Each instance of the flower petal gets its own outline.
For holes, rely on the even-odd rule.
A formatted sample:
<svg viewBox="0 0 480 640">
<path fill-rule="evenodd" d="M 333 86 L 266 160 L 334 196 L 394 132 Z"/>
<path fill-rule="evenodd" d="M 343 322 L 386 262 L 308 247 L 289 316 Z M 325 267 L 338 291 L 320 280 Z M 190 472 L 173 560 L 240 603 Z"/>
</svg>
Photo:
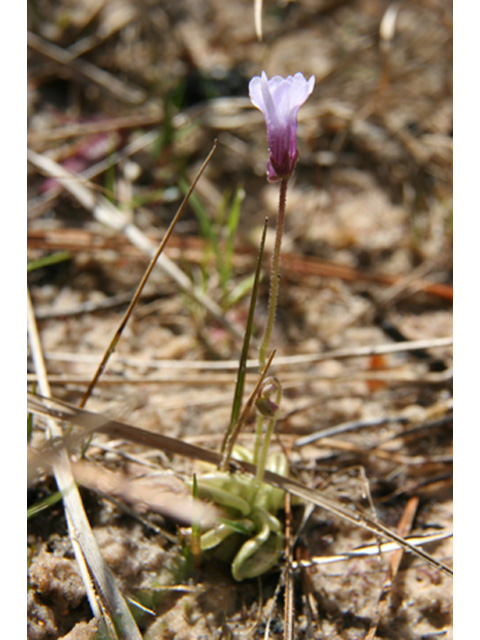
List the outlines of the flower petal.
<svg viewBox="0 0 480 640">
<path fill-rule="evenodd" d="M 277 75 L 269 79 L 263 70 L 261 76 L 253 77 L 249 84 L 249 94 L 253 105 L 261 110 L 264 116 L 267 130 L 267 138 L 269 146 L 269 158 L 267 164 L 267 176 L 270 181 L 276 181 L 290 176 L 293 172 L 297 161 L 298 155 L 296 140 L 297 132 L 297 117 L 298 111 L 313 91 L 315 80 L 314 75 L 307 81 L 301 72 L 286 78 Z"/>
</svg>

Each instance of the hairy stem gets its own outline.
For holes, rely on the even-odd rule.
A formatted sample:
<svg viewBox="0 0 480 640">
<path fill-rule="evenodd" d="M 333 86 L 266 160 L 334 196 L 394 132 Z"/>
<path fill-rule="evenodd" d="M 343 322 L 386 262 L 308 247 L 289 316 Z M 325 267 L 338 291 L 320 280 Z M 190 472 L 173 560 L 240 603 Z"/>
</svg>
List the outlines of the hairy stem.
<svg viewBox="0 0 480 640">
<path fill-rule="evenodd" d="M 272 256 L 270 279 L 270 285 L 267 322 L 265 331 L 259 351 L 259 359 L 260 369 L 263 369 L 266 360 L 266 356 L 275 320 L 276 310 L 278 298 L 279 276 L 280 255 L 282 238 L 283 234 L 286 203 L 286 196 L 288 179 L 282 179 L 280 183 L 280 187 L 279 206 L 276 227 L 276 234 L 274 248 Z"/>
</svg>

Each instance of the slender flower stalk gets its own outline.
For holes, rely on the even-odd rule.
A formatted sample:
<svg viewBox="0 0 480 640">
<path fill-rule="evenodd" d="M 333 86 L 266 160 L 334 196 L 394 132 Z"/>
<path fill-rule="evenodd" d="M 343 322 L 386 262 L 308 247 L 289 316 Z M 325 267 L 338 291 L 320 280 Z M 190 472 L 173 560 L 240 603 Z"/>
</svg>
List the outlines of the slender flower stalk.
<svg viewBox="0 0 480 640">
<path fill-rule="evenodd" d="M 260 368 L 264 366 L 275 319 L 278 295 L 280 256 L 286 205 L 286 194 L 288 180 L 293 173 L 298 159 L 297 138 L 297 119 L 298 111 L 313 91 L 315 80 L 314 75 L 307 81 L 301 72 L 286 78 L 274 76 L 269 80 L 264 70 L 261 76 L 254 76 L 249 83 L 249 92 L 252 103 L 263 112 L 266 125 L 269 154 L 267 165 L 267 179 L 271 182 L 280 182 L 280 193 L 275 242 L 272 256 L 268 313 L 266 328 L 259 352 Z"/>
<path fill-rule="evenodd" d="M 275 243 L 271 261 L 270 284 L 267 322 L 264 335 L 259 350 L 259 361 L 261 370 L 266 362 L 266 356 L 275 320 L 278 295 L 281 245 L 283 234 L 286 205 L 286 196 L 288 179 L 282 179 L 280 183 L 280 189 L 279 206 L 276 227 Z"/>
<path fill-rule="evenodd" d="M 269 377 L 263 384 L 256 402 L 258 412 L 257 429 L 257 436 L 255 441 L 254 462 L 257 466 L 255 482 L 257 486 L 262 482 L 265 469 L 270 440 L 279 414 L 282 392 L 282 387 L 279 380 L 274 377 Z M 263 442 L 261 436 L 265 417 L 269 419 L 263 440 Z"/>
<path fill-rule="evenodd" d="M 288 180 L 293 173 L 298 159 L 297 138 L 297 119 L 298 111 L 313 91 L 315 80 L 314 75 L 307 81 L 301 72 L 286 78 L 275 76 L 269 80 L 264 70 L 261 75 L 252 78 L 249 84 L 249 94 L 253 105 L 262 111 L 266 124 L 269 153 L 267 164 L 267 178 L 269 182 L 280 182 L 280 192 L 275 241 L 272 257 L 267 321 L 264 335 L 259 350 L 259 359 L 260 369 L 264 367 L 275 320 L 278 296 L 281 244 L 283 235 L 286 205 L 286 197 Z M 262 482 L 268 446 L 278 415 L 281 396 L 281 387 L 278 383 L 277 392 L 277 408 L 269 418 L 267 429 L 262 444 L 262 435 L 266 415 L 260 411 L 257 417 L 254 457 L 254 462 L 257 466 L 256 487 Z"/>
</svg>

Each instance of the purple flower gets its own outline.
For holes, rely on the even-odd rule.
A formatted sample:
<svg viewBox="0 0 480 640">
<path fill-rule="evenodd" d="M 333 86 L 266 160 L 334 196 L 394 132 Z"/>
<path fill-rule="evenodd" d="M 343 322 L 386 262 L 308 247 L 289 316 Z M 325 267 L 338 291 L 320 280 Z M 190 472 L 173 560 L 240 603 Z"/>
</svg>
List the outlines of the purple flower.
<svg viewBox="0 0 480 640">
<path fill-rule="evenodd" d="M 299 108 L 303 105 L 313 91 L 315 80 L 314 75 L 307 81 L 301 72 L 286 78 L 274 76 L 269 80 L 264 70 L 261 76 L 252 77 L 249 84 L 249 95 L 254 106 L 261 110 L 264 116 L 267 130 L 267 137 L 269 149 L 269 157 L 267 165 L 267 177 L 269 182 L 276 182 L 290 177 L 294 170 L 298 159 L 297 140 L 297 116 Z"/>
</svg>

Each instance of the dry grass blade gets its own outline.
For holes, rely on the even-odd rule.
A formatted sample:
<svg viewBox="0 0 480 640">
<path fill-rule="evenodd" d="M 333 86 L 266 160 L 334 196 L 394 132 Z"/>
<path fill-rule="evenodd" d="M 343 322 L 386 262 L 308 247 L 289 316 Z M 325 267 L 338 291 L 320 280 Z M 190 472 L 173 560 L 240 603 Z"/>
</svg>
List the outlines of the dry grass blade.
<svg viewBox="0 0 480 640">
<path fill-rule="evenodd" d="M 159 134 L 155 131 L 150 131 L 138 137 L 121 149 L 110 154 L 83 171 L 81 175 L 84 180 L 90 180 L 106 171 L 121 161 L 126 159 L 138 152 L 152 145 Z M 45 205 L 58 197 L 61 187 L 59 182 L 56 189 L 51 193 L 47 192 L 43 196 L 37 197 L 28 202 L 28 212 L 29 216 L 35 216 L 37 212 L 42 210 Z M 105 123 L 106 130 L 118 131 L 122 129 L 122 122 L 112 124 Z M 71 127 L 66 132 L 73 136 L 76 130 L 80 136 L 82 130 L 80 125 Z M 99 123 L 89 123 L 97 127 Z M 155 117 L 158 123 L 159 117 Z M 132 127 L 135 123 L 131 122 Z"/>
<path fill-rule="evenodd" d="M 410 341 L 397 344 L 386 344 L 331 350 L 316 354 L 302 354 L 290 356 L 277 356 L 272 364 L 272 370 L 277 370 L 282 367 L 292 368 L 298 366 L 308 365 L 330 360 L 367 357 L 377 355 L 382 355 L 448 347 L 454 343 L 452 337 Z M 183 370 L 182 369 L 208 371 L 232 371 L 238 369 L 238 360 L 227 360 L 221 361 L 205 360 L 187 361 L 166 359 L 160 360 L 117 355 L 117 361 L 132 367 L 145 367 L 156 369 Z M 80 358 L 83 362 L 98 362 L 98 356 L 87 354 L 47 352 L 46 359 L 75 361 Z M 246 365 L 246 369 L 258 371 L 258 359 L 248 359 Z M 370 378 L 373 374 L 370 370 L 368 374 Z"/>
<path fill-rule="evenodd" d="M 408 341 L 397 344 L 387 344 L 366 346 L 326 351 L 320 354 L 306 354 L 282 358 L 278 358 L 276 362 L 278 366 L 285 364 L 292 365 L 311 364 L 329 360 L 363 357 L 368 357 L 376 355 L 382 355 L 412 351 L 447 347 L 453 344 L 453 337 L 439 338 L 426 340 Z M 249 366 L 250 362 L 246 364 Z"/>
<path fill-rule="evenodd" d="M 254 0 L 254 20 L 255 30 L 258 40 L 261 41 L 263 37 L 262 26 L 262 10 L 263 0 Z"/>
<path fill-rule="evenodd" d="M 97 382 L 105 368 L 108 360 L 115 350 L 122 333 L 135 306 L 154 267 L 162 253 L 168 241 L 172 234 L 176 224 L 184 210 L 193 191 L 197 183 L 204 171 L 217 147 L 217 142 L 215 141 L 213 146 L 199 170 L 188 190 L 186 195 L 171 222 L 165 234 L 163 239 L 151 260 L 123 317 L 109 345 L 106 350 L 102 359 L 79 405 L 83 409 Z"/>
<path fill-rule="evenodd" d="M 62 495 L 70 538 L 92 611 L 97 619 L 103 619 L 108 630 L 110 637 L 128 640 L 141 640 L 141 635 L 126 603 L 116 584 L 115 579 L 103 559 L 89 524 L 78 489 L 73 476 L 66 450 L 61 450 L 53 465 L 54 473 L 58 488 Z M 40 392 L 48 396 L 50 392 L 44 361 L 31 298 L 27 290 L 28 330 L 33 359 L 37 372 Z M 51 416 L 48 421 L 48 432 L 51 437 L 62 437 L 62 430 L 55 420 L 55 416 Z"/>
<path fill-rule="evenodd" d="M 384 542 L 379 544 L 377 543 L 360 547 L 344 553 L 325 556 L 317 556 L 306 559 L 301 559 L 297 560 L 292 563 L 294 569 L 311 567 L 317 565 L 323 565 L 346 561 L 353 558 L 377 556 L 379 552 L 383 554 L 397 551 L 403 549 L 400 545 L 394 542 Z M 405 536 L 405 541 L 415 546 L 438 542 L 442 541 L 453 536 L 452 532 L 443 532 L 419 536 Z"/>
<path fill-rule="evenodd" d="M 158 487 L 151 479 L 133 479 L 123 474 L 110 472 L 86 462 L 79 462 L 72 466 L 75 479 L 80 484 L 92 490 L 131 504 L 142 510 L 147 509 L 161 514 L 188 525 L 194 522 L 205 528 L 211 527 L 215 524 L 218 514 L 213 506 L 196 500 L 185 491 L 179 492 L 178 488 L 167 485 Z"/>
<path fill-rule="evenodd" d="M 162 118 L 161 113 L 153 115 L 139 115 L 127 117 L 119 117 L 104 119 L 99 122 L 78 122 L 74 124 L 57 127 L 49 130 L 31 131 L 27 133 L 27 140 L 29 145 L 55 141 L 63 141 L 72 137 L 89 136 L 112 131 L 120 131 L 124 129 L 131 129 L 158 125 Z"/>
<path fill-rule="evenodd" d="M 375 426 L 379 427 L 388 424 L 397 423 L 408 424 L 413 421 L 404 414 L 400 413 L 399 414 L 375 418 L 360 420 L 349 421 L 326 428 L 307 435 L 295 441 L 294 446 L 299 448 L 317 441 L 351 431 Z M 427 416 L 431 416 L 436 419 L 450 416 L 453 409 L 453 400 L 448 400 L 445 402 L 441 402 L 430 407 L 423 419 L 428 419 Z"/>
<path fill-rule="evenodd" d="M 384 91 L 390 81 L 392 47 L 396 29 L 396 26 L 400 5 L 396 3 L 391 3 L 387 8 L 381 20 L 379 28 L 380 43 L 380 50 L 382 54 L 382 72 L 379 84 L 379 92 Z"/>
<path fill-rule="evenodd" d="M 93 214 L 98 221 L 124 234 L 132 244 L 151 257 L 155 255 L 157 248 L 151 240 L 137 227 L 128 221 L 126 215 L 103 196 L 98 194 L 95 195 L 93 189 L 86 186 L 86 181 L 80 176 L 66 169 L 59 164 L 43 155 L 28 149 L 27 156 L 28 160 L 39 169 L 57 180 L 88 210 Z M 243 332 L 239 327 L 227 322 L 221 309 L 213 300 L 197 287 L 193 286 L 190 280 L 180 268 L 163 253 L 157 263 L 178 285 L 181 289 L 189 294 L 200 304 L 223 326 L 237 338 L 243 338 Z"/>
<path fill-rule="evenodd" d="M 311 275 L 315 274 L 327 277 L 341 278 L 342 280 L 354 282 L 360 281 L 371 282 L 397 288 L 410 290 L 411 292 L 422 291 L 438 296 L 447 300 L 453 300 L 453 288 L 449 285 L 425 280 L 414 274 L 407 276 L 401 276 L 375 272 L 354 268 L 309 257 L 300 257 L 294 254 L 284 254 L 283 262 L 287 268 L 298 274 Z"/>
<path fill-rule="evenodd" d="M 84 60 L 79 59 L 73 54 L 45 40 L 32 32 L 28 32 L 27 37 L 28 46 L 57 63 L 71 68 L 74 72 L 97 84 L 123 102 L 128 104 L 137 105 L 143 102 L 147 97 L 144 91 L 127 83 L 123 82 L 117 77 Z"/>
<path fill-rule="evenodd" d="M 356 371 L 331 375 L 317 375 L 315 380 L 334 384 L 341 381 L 370 381 L 378 380 L 388 384 L 397 384 L 413 386 L 443 386 L 452 380 L 452 370 L 439 373 L 424 373 L 419 376 L 407 371 L 392 370 L 373 374 L 368 371 Z M 162 375 L 146 377 L 137 376 L 128 378 L 128 383 L 132 385 L 138 384 L 143 385 L 157 385 L 187 383 L 191 386 L 229 385 L 235 382 L 229 374 L 211 374 L 207 377 L 198 374 L 196 375 Z M 53 375 L 48 378 L 53 383 L 62 385 L 71 384 L 88 384 L 90 378 L 72 375 Z M 305 384 L 305 374 L 299 372 L 282 374 L 282 381 L 285 387 L 292 387 Z M 107 379 L 99 380 L 99 384 L 106 385 L 124 385 L 125 377 L 117 375 L 113 375 Z M 33 382 L 36 378 L 35 374 L 27 374 L 27 380 Z M 254 374 L 248 374 L 245 379 L 250 382 L 255 378 Z"/>
<path fill-rule="evenodd" d="M 221 463 L 222 457 L 220 453 L 160 434 L 155 433 L 113 420 L 98 414 L 78 410 L 77 408 L 57 400 L 29 395 L 29 410 L 33 413 L 53 416 L 80 426 L 87 427 L 90 431 L 98 430 L 119 438 L 125 438 L 133 442 L 213 464 L 217 466 Z M 354 525 L 369 531 L 382 538 L 395 542 L 407 551 L 427 562 L 447 575 L 453 575 L 452 569 L 431 556 L 420 548 L 414 546 L 386 527 L 368 516 L 344 505 L 340 502 L 289 478 L 284 477 L 269 471 L 265 471 L 264 481 L 293 495 L 305 502 L 309 502 L 336 515 Z M 229 468 L 234 472 L 239 470 L 253 475 L 257 472 L 255 465 L 242 461 L 231 459 Z"/>
<path fill-rule="evenodd" d="M 365 640 L 374 640 L 380 620 L 385 610 L 388 599 L 390 593 L 403 556 L 403 549 L 399 549 L 393 553 L 389 561 L 388 573 L 383 585 L 381 593 L 378 600 L 376 612 Z M 412 497 L 407 504 L 401 518 L 398 529 L 399 535 L 406 536 L 410 530 L 414 520 L 419 501 L 418 497 Z"/>
</svg>

